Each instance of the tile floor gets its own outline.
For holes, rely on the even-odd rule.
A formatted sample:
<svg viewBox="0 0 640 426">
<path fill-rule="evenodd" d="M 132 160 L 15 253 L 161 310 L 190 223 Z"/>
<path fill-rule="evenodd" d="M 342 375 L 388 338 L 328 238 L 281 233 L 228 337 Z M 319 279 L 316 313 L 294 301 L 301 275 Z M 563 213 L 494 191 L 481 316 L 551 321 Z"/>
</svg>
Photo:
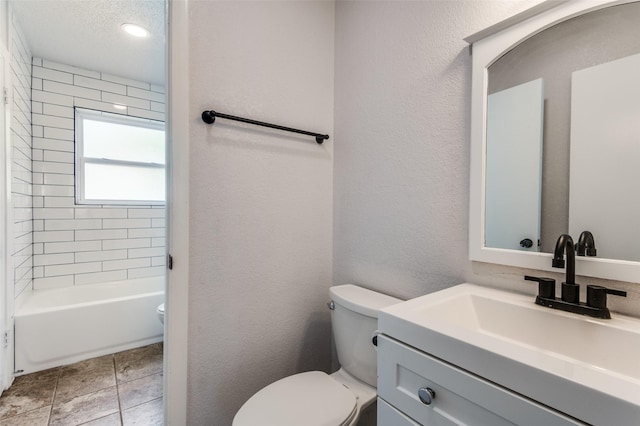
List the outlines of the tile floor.
<svg viewBox="0 0 640 426">
<path fill-rule="evenodd" d="M 162 373 L 163 369 L 162 352 L 162 342 L 151 345 L 22 376 L 17 377 L 11 387 L 4 391 L 0 399 L 0 426 L 66 426 L 85 425 L 90 426 L 135 425 L 154 426 L 163 424 L 162 401 Z"/>
</svg>

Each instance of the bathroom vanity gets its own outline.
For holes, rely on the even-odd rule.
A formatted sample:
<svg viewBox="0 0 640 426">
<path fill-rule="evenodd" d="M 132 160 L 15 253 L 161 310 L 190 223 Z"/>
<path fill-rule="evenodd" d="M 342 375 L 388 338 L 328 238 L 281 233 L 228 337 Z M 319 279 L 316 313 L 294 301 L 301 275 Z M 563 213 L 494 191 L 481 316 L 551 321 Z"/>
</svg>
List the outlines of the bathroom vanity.
<svg viewBox="0 0 640 426">
<path fill-rule="evenodd" d="M 378 338 L 378 425 L 446 425 L 451 424 L 496 425 L 638 425 L 640 421 L 640 363 L 636 360 L 640 349 L 640 320 L 617 315 L 610 319 L 596 319 L 535 305 L 532 297 L 470 284 L 463 284 L 401 303 L 382 310 L 377 321 L 381 334 Z"/>
</svg>

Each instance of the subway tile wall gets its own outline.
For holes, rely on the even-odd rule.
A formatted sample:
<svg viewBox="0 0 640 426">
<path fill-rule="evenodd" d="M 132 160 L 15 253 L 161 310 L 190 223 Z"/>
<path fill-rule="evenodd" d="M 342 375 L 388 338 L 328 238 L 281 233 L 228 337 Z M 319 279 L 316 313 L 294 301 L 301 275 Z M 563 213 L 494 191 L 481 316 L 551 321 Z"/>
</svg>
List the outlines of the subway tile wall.
<svg viewBox="0 0 640 426">
<path fill-rule="evenodd" d="M 25 294 L 32 289 L 32 138 L 30 89 L 31 83 L 31 54 L 24 37 L 17 22 L 12 17 L 10 25 L 9 37 L 11 84 L 10 93 L 11 103 L 10 108 L 11 112 L 10 131 L 11 153 L 11 211 L 9 215 L 13 223 L 11 231 L 13 237 L 10 246 L 11 259 L 10 266 L 13 271 L 13 291 L 15 299 Z"/>
<path fill-rule="evenodd" d="M 58 63 L 35 57 L 32 62 L 32 88 L 33 174 L 33 265 L 34 289 L 42 289 L 131 279 L 165 274 L 165 208 L 161 206 L 76 205 L 74 194 L 74 107 L 79 107 L 164 121 L 165 117 L 164 87 Z M 126 108 L 116 109 L 115 104 Z"/>
</svg>

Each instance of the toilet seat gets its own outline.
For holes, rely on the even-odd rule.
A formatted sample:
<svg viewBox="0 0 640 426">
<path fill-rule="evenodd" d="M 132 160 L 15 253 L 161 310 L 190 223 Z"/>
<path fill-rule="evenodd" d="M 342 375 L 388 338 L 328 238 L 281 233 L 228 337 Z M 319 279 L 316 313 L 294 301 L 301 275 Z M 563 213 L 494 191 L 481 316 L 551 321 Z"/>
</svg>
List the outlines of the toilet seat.
<svg viewBox="0 0 640 426">
<path fill-rule="evenodd" d="M 356 398 L 352 392 L 325 373 L 318 371 L 312 371 L 298 374 L 284 378 L 269 385 L 258 392 L 243 405 L 234 418 L 232 426 L 297 426 L 301 425 L 310 426 L 338 426 L 349 425 L 357 411 Z"/>
</svg>

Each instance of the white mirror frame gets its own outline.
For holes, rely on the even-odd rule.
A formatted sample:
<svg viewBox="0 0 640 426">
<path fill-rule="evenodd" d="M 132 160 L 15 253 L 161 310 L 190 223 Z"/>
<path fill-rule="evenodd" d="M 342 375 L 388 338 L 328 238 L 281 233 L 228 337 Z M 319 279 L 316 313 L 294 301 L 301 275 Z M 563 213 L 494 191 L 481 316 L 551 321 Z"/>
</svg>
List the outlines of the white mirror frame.
<svg viewBox="0 0 640 426">
<path fill-rule="evenodd" d="M 551 267 L 552 254 L 485 247 L 485 181 L 486 147 L 486 114 L 488 79 L 488 68 L 505 53 L 525 40 L 542 31 L 559 23 L 583 14 L 611 6 L 634 2 L 638 0 L 550 0 L 542 3 L 524 12 L 466 38 L 472 49 L 471 147 L 470 176 L 470 193 L 469 252 L 470 260 L 475 261 L 557 272 L 562 271 Z M 622 261 L 612 259 L 576 257 L 576 271 L 578 275 L 589 276 L 629 282 L 640 282 L 640 262 Z"/>
</svg>

